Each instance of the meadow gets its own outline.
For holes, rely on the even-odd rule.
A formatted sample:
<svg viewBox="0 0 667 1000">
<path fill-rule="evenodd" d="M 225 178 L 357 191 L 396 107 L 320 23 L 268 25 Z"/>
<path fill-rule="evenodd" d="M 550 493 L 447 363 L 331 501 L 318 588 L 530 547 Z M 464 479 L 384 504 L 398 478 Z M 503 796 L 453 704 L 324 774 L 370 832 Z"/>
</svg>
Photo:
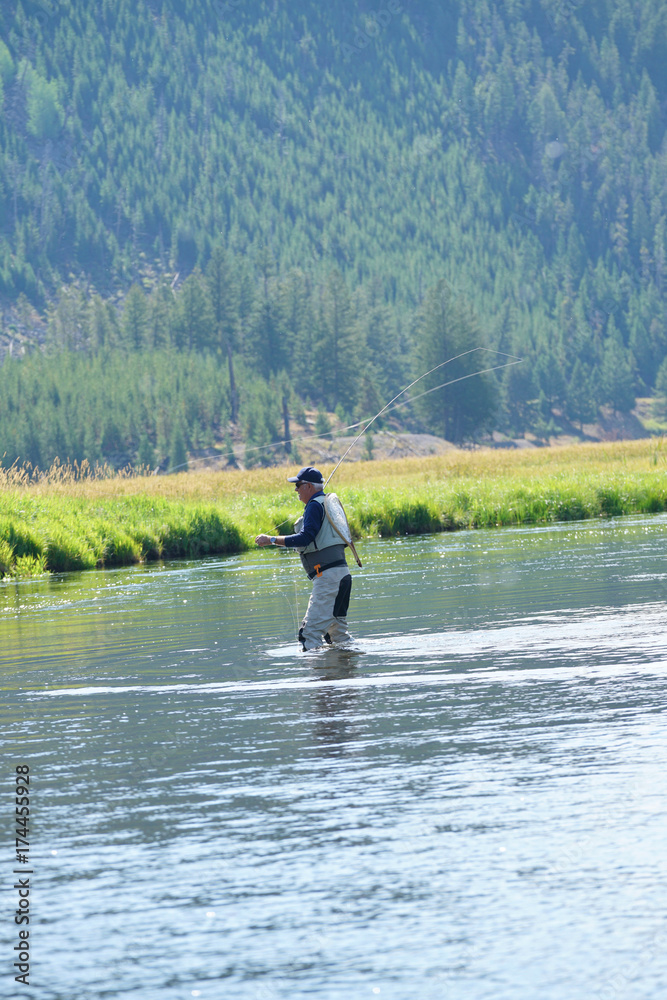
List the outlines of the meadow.
<svg viewBox="0 0 667 1000">
<path fill-rule="evenodd" d="M 287 476 L 295 472 L 292 466 L 248 470 L 210 471 L 163 476 L 115 474 L 111 470 L 55 465 L 46 473 L 30 476 L 24 469 L 0 469 L 0 576 L 20 577 L 161 559 L 192 558 L 247 550 L 257 533 L 289 534 L 301 509 Z M 439 456 L 342 464 L 326 490 L 337 492 L 344 503 L 354 536 L 360 538 L 610 517 L 667 510 L 667 446 L 663 437 L 644 440 L 516 450 L 455 450 Z M 334 466 L 321 466 L 326 479 Z"/>
</svg>

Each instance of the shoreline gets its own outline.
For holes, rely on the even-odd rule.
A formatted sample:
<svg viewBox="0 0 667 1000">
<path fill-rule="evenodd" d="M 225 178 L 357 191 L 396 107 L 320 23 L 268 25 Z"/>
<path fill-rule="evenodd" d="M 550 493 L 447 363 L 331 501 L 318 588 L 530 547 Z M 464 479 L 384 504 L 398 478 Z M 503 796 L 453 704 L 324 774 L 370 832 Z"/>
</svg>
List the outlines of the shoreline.
<svg viewBox="0 0 667 1000">
<path fill-rule="evenodd" d="M 162 559 L 192 558 L 241 552 L 253 547 L 255 534 L 280 526 L 280 533 L 290 533 L 300 510 L 286 479 L 293 467 L 151 476 L 79 476 L 75 470 L 60 466 L 31 484 L 15 470 L 0 470 L 0 578 L 21 579 L 48 573 L 125 565 Z M 355 539 L 604 518 L 667 511 L 667 448 L 662 439 L 650 439 L 581 445 L 566 448 L 511 451 L 455 449 L 436 456 L 354 463 L 341 466 L 327 491 L 340 493 Z M 334 465 L 321 465 L 326 480 Z"/>
</svg>

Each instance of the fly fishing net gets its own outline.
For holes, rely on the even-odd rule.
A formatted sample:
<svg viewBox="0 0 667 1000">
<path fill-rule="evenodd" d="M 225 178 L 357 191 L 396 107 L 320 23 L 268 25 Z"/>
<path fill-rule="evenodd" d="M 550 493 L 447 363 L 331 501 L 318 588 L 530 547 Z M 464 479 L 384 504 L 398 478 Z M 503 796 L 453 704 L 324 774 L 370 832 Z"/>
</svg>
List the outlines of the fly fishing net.
<svg viewBox="0 0 667 1000">
<path fill-rule="evenodd" d="M 342 504 L 339 498 L 334 492 L 326 495 L 324 502 L 324 508 L 326 517 L 336 533 L 338 534 L 346 545 L 350 547 L 355 557 L 357 564 L 361 567 L 362 565 L 353 543 L 351 533 L 346 515 Z"/>
</svg>

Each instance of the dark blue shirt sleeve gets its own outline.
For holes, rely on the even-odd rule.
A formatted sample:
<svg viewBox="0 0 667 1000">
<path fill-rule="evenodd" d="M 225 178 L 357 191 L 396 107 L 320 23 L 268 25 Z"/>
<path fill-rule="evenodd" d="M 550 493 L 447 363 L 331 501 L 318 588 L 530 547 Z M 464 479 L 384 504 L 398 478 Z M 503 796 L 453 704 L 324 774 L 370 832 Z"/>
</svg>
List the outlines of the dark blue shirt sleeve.
<svg viewBox="0 0 667 1000">
<path fill-rule="evenodd" d="M 315 496 L 319 496 L 323 494 L 323 490 L 312 497 L 305 507 L 304 516 L 304 521 L 300 532 L 285 537 L 284 543 L 286 547 L 294 547 L 303 548 L 312 542 L 319 532 L 323 522 L 324 516 L 324 509 L 323 505 L 315 500 Z"/>
</svg>

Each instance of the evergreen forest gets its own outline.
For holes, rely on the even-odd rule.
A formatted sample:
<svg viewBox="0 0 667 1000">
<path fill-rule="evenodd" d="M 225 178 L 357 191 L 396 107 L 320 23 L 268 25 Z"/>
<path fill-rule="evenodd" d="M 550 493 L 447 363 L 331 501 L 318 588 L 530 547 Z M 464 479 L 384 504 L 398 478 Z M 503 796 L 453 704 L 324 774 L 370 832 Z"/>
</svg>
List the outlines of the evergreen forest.
<svg viewBox="0 0 667 1000">
<path fill-rule="evenodd" d="M 548 438 L 562 427 L 594 422 L 600 409 L 629 414 L 639 397 L 667 397 L 667 11 L 663 0 L 291 0 L 7 0 L 0 9 L 0 338 L 5 350 L 0 372 L 0 462 L 48 467 L 54 460 L 185 468 L 189 451 L 245 443 L 247 465 L 294 457 L 289 422 L 303 424 L 305 410 L 335 413 L 345 426 L 372 415 L 410 381 L 449 358 L 464 355 L 421 382 L 413 403 L 397 412 L 404 428 L 429 431 L 458 443 L 480 441 L 491 431 Z M 480 347 L 522 358 L 523 362 L 423 394 L 442 383 L 504 362 L 500 354 L 464 353 Z"/>
</svg>

